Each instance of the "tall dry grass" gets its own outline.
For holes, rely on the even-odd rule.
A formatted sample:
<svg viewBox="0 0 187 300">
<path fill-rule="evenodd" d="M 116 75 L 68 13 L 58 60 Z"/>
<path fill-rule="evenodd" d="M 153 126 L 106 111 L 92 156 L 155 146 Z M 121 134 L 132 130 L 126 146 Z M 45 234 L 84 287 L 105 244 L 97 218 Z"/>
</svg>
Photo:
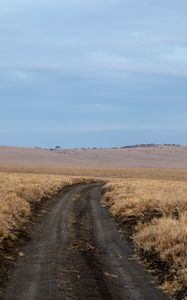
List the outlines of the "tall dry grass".
<svg viewBox="0 0 187 300">
<path fill-rule="evenodd" d="M 15 238 L 15 232 L 27 219 L 31 213 L 31 208 L 34 204 L 40 200 L 45 197 L 51 197 L 57 193 L 61 189 L 66 185 L 75 184 L 81 182 L 88 182 L 92 179 L 80 177 L 61 176 L 49 175 L 18 174 L 10 174 L 0 173 L 0 247 L 2 247 L 2 243 L 6 238 Z"/>
<path fill-rule="evenodd" d="M 161 261 L 170 266 L 168 271 L 170 276 L 165 273 L 165 280 L 162 284 L 163 289 L 173 295 L 178 293 L 182 290 L 187 289 L 187 182 L 138 179 L 130 180 L 115 180 L 111 181 L 104 186 L 104 194 L 103 199 L 110 208 L 110 212 L 116 217 L 120 217 L 127 224 L 134 224 L 133 231 L 133 240 L 137 249 L 153 255 L 157 255 Z"/>
</svg>

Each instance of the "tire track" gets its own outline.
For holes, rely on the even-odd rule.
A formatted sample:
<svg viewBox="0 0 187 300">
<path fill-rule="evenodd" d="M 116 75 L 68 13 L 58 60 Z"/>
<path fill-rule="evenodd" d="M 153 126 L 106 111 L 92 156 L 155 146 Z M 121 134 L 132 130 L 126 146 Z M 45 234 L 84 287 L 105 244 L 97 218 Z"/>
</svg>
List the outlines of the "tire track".
<svg viewBox="0 0 187 300">
<path fill-rule="evenodd" d="M 90 184 L 74 187 L 68 191 L 55 202 L 53 207 L 50 211 L 40 222 L 31 235 L 31 239 L 23 250 L 24 256 L 19 258 L 5 294 L 2 300 L 47 300 L 62 299 L 69 300 L 73 299 L 82 300 L 86 299 L 111 300 L 144 300 L 148 299 L 157 300 L 165 300 L 169 298 L 165 295 L 152 283 L 153 279 L 144 269 L 142 265 L 132 259 L 133 252 L 127 242 L 121 240 L 120 236 L 108 212 L 100 205 L 101 191 L 101 186 L 97 184 Z"/>
</svg>

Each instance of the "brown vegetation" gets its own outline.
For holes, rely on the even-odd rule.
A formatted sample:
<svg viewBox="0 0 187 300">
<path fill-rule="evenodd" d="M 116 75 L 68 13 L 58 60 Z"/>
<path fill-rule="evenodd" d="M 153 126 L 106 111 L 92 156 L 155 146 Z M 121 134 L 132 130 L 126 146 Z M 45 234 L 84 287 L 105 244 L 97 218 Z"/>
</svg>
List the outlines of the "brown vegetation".
<svg viewBox="0 0 187 300">
<path fill-rule="evenodd" d="M 32 212 L 31 208 L 35 203 L 40 201 L 42 198 L 46 197 L 48 198 L 53 196 L 61 189 L 66 185 L 76 184 L 76 183 L 89 181 L 89 178 L 77 177 L 78 178 L 71 177 L 48 175 L 21 174 L 10 174 L 0 173 L 0 248 L 3 248 L 3 241 L 9 238 L 15 238 L 15 233 L 18 228 L 20 228 L 27 219 Z"/>
<path fill-rule="evenodd" d="M 175 295 L 185 293 L 187 286 L 187 183 L 180 181 L 148 180 L 144 179 L 130 180 L 114 180 L 106 184 L 104 188 L 104 202 L 110 207 L 110 211 L 116 218 L 120 219 L 127 228 L 130 224 L 133 241 L 139 253 L 144 254 L 145 258 L 148 256 L 151 257 L 151 263 L 155 260 L 157 266 L 162 274 L 162 287 L 171 294 Z M 164 264 L 168 268 L 162 270 Z"/>
<path fill-rule="evenodd" d="M 139 254 L 145 258 L 152 265 L 153 269 L 160 269 L 162 287 L 171 294 L 176 295 L 183 295 L 187 286 L 187 181 L 186 183 L 187 173 L 184 169 L 176 171 L 163 169 L 108 169 L 65 169 L 61 172 L 67 176 L 22 173 L 0 173 L 0 249 L 2 252 L 7 240 L 12 240 L 16 239 L 19 230 L 31 216 L 33 208 L 42 199 L 52 197 L 61 189 L 65 186 L 82 182 L 89 182 L 95 178 L 103 177 L 108 182 L 103 189 L 104 194 L 103 199 L 110 209 L 110 211 L 117 220 L 121 222 L 131 238 Z M 43 172 L 40 167 L 36 170 L 39 174 Z M 46 173 L 51 172 L 49 168 Z M 73 173 L 76 177 L 71 176 Z"/>
</svg>

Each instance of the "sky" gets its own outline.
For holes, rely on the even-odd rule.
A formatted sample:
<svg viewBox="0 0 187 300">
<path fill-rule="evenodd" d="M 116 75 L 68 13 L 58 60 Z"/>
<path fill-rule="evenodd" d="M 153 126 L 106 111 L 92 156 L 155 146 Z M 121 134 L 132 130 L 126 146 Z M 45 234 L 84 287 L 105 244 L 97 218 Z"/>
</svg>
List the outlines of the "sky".
<svg viewBox="0 0 187 300">
<path fill-rule="evenodd" d="M 110 147 L 144 143 L 168 143 L 187 144 L 187 0 L 181 0 L 36 0 L 7 0 L 0 2 L 0 145 L 8 145 L 31 147 L 52 147 L 58 145 L 65 148 L 74 147 Z"/>
</svg>

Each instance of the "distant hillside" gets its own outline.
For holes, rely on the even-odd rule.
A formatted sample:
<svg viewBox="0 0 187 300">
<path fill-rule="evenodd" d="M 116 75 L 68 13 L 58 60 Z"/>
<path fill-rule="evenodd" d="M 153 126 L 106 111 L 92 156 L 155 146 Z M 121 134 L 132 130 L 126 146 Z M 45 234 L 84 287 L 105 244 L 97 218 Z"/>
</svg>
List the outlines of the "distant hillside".
<svg viewBox="0 0 187 300">
<path fill-rule="evenodd" d="M 121 149 L 125 149 L 125 148 L 129 149 L 134 148 L 150 148 L 161 147 L 165 146 L 174 147 L 179 147 L 182 145 L 176 144 L 156 144 L 152 143 L 150 144 L 141 144 L 129 145 L 121 147 Z"/>
<path fill-rule="evenodd" d="M 171 145 L 140 144 L 142 145 L 126 146 L 121 148 L 111 149 L 56 149 L 52 151 L 49 149 L 36 149 L 9 147 L 0 147 L 0 169 L 6 169 L 14 167 L 30 168 L 48 168 L 52 169 L 77 168 L 122 168 L 178 168 L 187 169 L 187 146 Z"/>
</svg>

